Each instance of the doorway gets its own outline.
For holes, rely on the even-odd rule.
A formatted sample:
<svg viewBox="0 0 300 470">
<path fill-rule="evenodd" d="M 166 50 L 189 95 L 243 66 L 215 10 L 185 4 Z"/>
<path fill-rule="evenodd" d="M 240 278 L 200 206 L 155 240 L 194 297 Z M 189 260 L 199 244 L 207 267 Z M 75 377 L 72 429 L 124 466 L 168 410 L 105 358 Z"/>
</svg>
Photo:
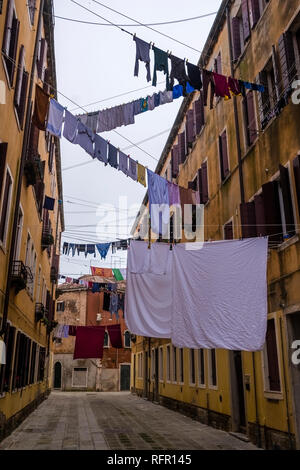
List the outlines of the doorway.
<svg viewBox="0 0 300 470">
<path fill-rule="evenodd" d="M 300 340 L 300 311 L 295 313 L 286 315 L 288 335 L 289 359 L 289 368 L 291 376 L 291 387 L 293 395 L 293 403 L 295 420 L 296 434 L 296 448 L 300 450 L 300 399 L 299 401 L 300 393 L 300 365 L 299 360 L 300 356 L 299 352 L 299 344 L 295 346 L 293 343 Z"/>
<path fill-rule="evenodd" d="M 61 389 L 62 379 L 62 369 L 61 364 L 60 362 L 56 362 L 54 368 L 54 389 Z"/>
<path fill-rule="evenodd" d="M 130 390 L 130 365 L 128 364 L 121 364 L 120 367 L 120 390 L 122 391 L 126 391 Z"/>
<path fill-rule="evenodd" d="M 238 432 L 246 433 L 246 418 L 245 405 L 244 386 L 243 373 L 242 358 L 242 354 L 240 350 L 230 351 L 230 357 L 231 385 L 231 394 L 232 416 L 232 423 L 233 431 Z"/>
</svg>

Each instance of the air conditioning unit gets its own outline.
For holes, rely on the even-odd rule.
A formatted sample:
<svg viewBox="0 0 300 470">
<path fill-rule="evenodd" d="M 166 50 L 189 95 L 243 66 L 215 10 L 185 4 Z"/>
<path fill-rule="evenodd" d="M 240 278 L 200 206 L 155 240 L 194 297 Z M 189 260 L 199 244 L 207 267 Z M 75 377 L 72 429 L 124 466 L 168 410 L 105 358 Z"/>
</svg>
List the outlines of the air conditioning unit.
<svg viewBox="0 0 300 470">
<path fill-rule="evenodd" d="M 97 313 L 96 316 L 96 321 L 101 321 L 102 319 L 102 314 L 101 313 Z"/>
</svg>

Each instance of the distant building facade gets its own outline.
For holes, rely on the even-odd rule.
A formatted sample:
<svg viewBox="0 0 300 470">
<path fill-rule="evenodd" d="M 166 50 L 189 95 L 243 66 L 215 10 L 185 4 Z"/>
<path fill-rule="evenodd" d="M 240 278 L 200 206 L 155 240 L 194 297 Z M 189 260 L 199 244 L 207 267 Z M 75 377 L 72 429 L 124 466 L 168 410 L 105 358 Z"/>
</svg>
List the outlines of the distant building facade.
<svg viewBox="0 0 300 470">
<path fill-rule="evenodd" d="M 98 292 L 94 293 L 86 287 L 75 284 L 61 284 L 57 290 L 58 298 L 56 304 L 56 320 L 60 324 L 82 326 L 95 326 L 120 324 L 123 348 L 117 349 L 111 347 L 107 330 L 105 334 L 103 359 L 81 359 L 73 360 L 75 337 L 61 338 L 54 340 L 54 350 L 52 384 L 52 388 L 67 391 L 73 390 L 110 391 L 130 390 L 131 341 L 129 332 L 126 326 L 123 313 L 120 309 L 118 319 L 109 313 L 110 292 Z M 89 276 L 85 276 L 84 280 L 89 280 Z"/>
</svg>

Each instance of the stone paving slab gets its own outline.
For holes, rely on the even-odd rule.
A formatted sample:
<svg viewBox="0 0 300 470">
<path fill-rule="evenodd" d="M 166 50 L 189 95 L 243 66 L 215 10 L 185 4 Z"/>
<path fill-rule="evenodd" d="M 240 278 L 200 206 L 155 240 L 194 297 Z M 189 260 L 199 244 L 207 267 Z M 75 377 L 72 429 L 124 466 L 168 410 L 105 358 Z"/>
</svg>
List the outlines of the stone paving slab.
<svg viewBox="0 0 300 470">
<path fill-rule="evenodd" d="M 241 441 L 228 433 L 215 429 L 176 412 L 138 397 L 127 392 L 101 392 L 97 393 L 73 392 L 62 392 L 54 391 L 13 433 L 0 443 L 0 450 L 130 450 L 258 450 L 253 444 Z"/>
</svg>

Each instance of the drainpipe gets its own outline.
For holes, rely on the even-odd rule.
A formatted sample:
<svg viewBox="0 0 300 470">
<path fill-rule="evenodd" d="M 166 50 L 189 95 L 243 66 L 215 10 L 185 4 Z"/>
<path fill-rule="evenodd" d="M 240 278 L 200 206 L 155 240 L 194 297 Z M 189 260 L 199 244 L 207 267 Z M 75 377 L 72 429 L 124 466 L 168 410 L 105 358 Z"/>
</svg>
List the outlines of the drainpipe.
<svg viewBox="0 0 300 470">
<path fill-rule="evenodd" d="M 23 136 L 22 152 L 21 155 L 19 172 L 17 186 L 15 205 L 13 224 L 11 234 L 8 269 L 5 296 L 3 310 L 3 316 L 0 337 L 4 334 L 6 330 L 11 284 L 12 267 L 14 259 L 14 254 L 18 221 L 18 217 L 21 194 L 23 176 L 27 150 L 31 118 L 32 103 L 31 104 L 35 73 L 35 69 L 38 53 L 39 40 L 41 31 L 44 5 L 44 0 L 40 0 L 40 5 L 37 30 L 35 41 L 34 51 L 32 63 L 27 103 L 27 107 L 25 124 Z"/>
<path fill-rule="evenodd" d="M 234 114 L 235 123 L 236 141 L 237 147 L 238 163 L 239 173 L 240 191 L 241 203 L 245 203 L 244 186 L 243 174 L 242 163 L 242 155 L 240 138 L 239 125 L 238 114 L 237 101 L 236 96 L 233 96 Z M 228 33 L 229 52 L 230 56 L 230 66 L 231 76 L 234 77 L 233 55 L 232 38 L 231 27 L 230 14 L 230 10 L 229 5 L 226 10 Z"/>
<path fill-rule="evenodd" d="M 285 392 L 286 412 L 287 423 L 288 431 L 288 436 L 290 445 L 290 449 L 293 450 L 293 442 L 291 434 L 290 418 L 289 405 L 289 399 L 287 387 L 288 387 L 288 380 L 286 372 L 284 351 L 283 340 L 283 339 L 282 318 L 280 316 L 279 320 L 280 324 L 281 344 L 282 364 L 283 366 L 284 386 Z"/>
<path fill-rule="evenodd" d="M 256 353 L 252 352 L 252 356 L 253 374 L 253 383 L 254 389 L 255 403 L 256 421 L 256 425 L 257 443 L 258 447 L 261 447 L 261 438 L 259 421 L 258 412 L 257 390 L 256 381 L 256 373 L 255 358 L 255 354 Z"/>
</svg>

